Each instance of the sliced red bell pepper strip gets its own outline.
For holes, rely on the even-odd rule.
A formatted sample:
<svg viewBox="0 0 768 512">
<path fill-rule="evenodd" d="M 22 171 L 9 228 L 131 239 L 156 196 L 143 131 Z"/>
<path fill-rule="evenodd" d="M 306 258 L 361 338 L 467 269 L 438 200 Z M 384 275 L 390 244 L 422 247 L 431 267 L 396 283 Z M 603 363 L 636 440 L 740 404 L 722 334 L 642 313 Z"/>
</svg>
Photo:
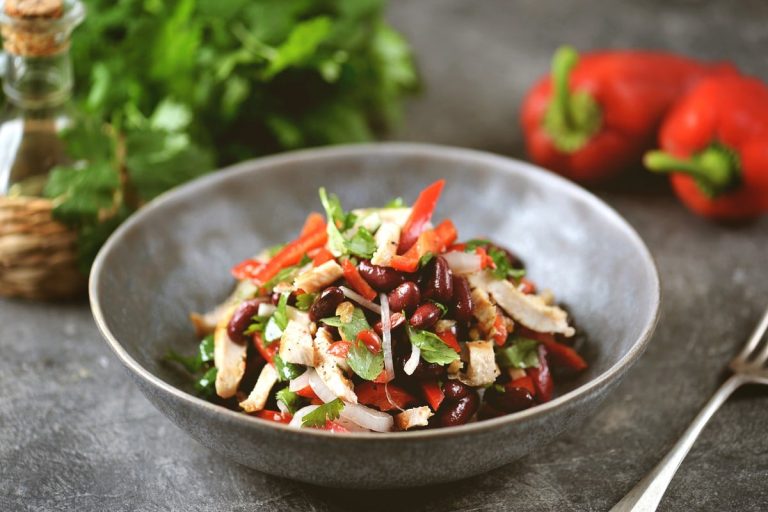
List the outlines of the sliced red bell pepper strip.
<svg viewBox="0 0 768 512">
<path fill-rule="evenodd" d="M 297 391 L 296 392 L 297 395 L 310 399 L 310 400 L 319 399 L 319 398 L 311 387 L 311 386 L 308 385 L 303 388 Z"/>
<path fill-rule="evenodd" d="M 370 329 L 366 329 L 359 332 L 357 336 L 357 340 L 359 340 L 367 347 L 369 351 L 375 354 L 380 353 L 382 348 L 381 344 L 381 340 L 374 330 Z"/>
<path fill-rule="evenodd" d="M 352 343 L 345 341 L 338 341 L 331 344 L 328 350 L 328 353 L 336 357 L 342 358 L 346 358 L 349 352 Z"/>
<path fill-rule="evenodd" d="M 426 381 L 421 383 L 421 389 L 425 399 L 432 409 L 433 411 L 437 411 L 445 396 L 439 382 L 435 381 Z"/>
<path fill-rule="evenodd" d="M 505 320 L 502 314 L 497 309 L 496 317 L 493 326 L 492 334 L 492 338 L 497 346 L 503 346 L 506 342 L 508 335 L 508 333 Z"/>
<path fill-rule="evenodd" d="M 398 252 L 402 254 L 408 251 L 424 230 L 424 226 L 430 221 L 435 208 L 446 181 L 441 179 L 426 187 L 419 195 L 412 207 L 410 215 L 402 229 L 398 248 Z"/>
<path fill-rule="evenodd" d="M 387 384 L 385 389 L 385 385 L 368 381 L 364 381 L 355 387 L 355 393 L 360 404 L 373 406 L 382 411 L 388 411 L 398 409 L 403 409 L 416 402 L 416 398 L 399 386 L 392 384 Z M 387 390 L 392 401 L 387 398 Z"/>
<path fill-rule="evenodd" d="M 442 331 L 436 333 L 439 338 L 447 345 L 451 348 L 458 353 L 461 353 L 461 348 L 457 339 L 453 332 L 446 330 L 448 331 Z"/>
<path fill-rule="evenodd" d="M 508 389 L 511 388 L 520 388 L 528 390 L 532 396 L 536 396 L 536 388 L 533 379 L 529 375 L 515 379 L 510 382 L 506 383 L 504 387 Z"/>
<path fill-rule="evenodd" d="M 447 219 L 439 224 L 435 229 L 426 231 L 420 234 L 417 241 L 407 252 L 401 255 L 396 255 L 391 258 L 390 266 L 398 270 L 411 273 L 417 270 L 420 259 L 428 253 L 439 254 L 445 251 L 445 249 L 453 243 L 457 237 L 457 231 L 451 220 Z"/>
<path fill-rule="evenodd" d="M 324 247 L 319 247 L 308 252 L 308 256 L 312 259 L 313 267 L 316 267 L 326 262 L 334 259 L 333 254 Z"/>
<path fill-rule="evenodd" d="M 278 411 L 268 410 L 261 410 L 263 411 L 258 411 L 255 415 L 260 418 L 271 421 L 282 423 L 288 423 L 292 420 L 292 415 L 288 413 L 283 413 Z"/>
<path fill-rule="evenodd" d="M 261 284 L 266 282 L 278 273 L 282 269 L 298 263 L 304 255 L 313 249 L 323 246 L 327 241 L 327 232 L 324 230 L 309 234 L 304 237 L 299 238 L 289 243 L 278 252 L 256 276 L 254 280 Z"/>
<path fill-rule="evenodd" d="M 247 259 L 232 267 L 230 271 L 232 276 L 236 279 L 240 280 L 247 279 L 253 279 L 266 265 L 266 263 L 252 259 Z"/>
<path fill-rule="evenodd" d="M 346 280 L 354 290 L 368 300 L 372 300 L 376 298 L 377 295 L 375 291 L 364 279 L 359 272 L 354 264 L 350 260 L 346 259 L 342 261 L 342 266 L 344 277 Z"/>
<path fill-rule="evenodd" d="M 253 342 L 260 355 L 270 364 L 273 365 L 274 355 L 278 352 L 280 343 L 277 340 L 268 346 L 265 346 L 262 336 L 259 332 L 254 332 L 252 336 Z"/>
<path fill-rule="evenodd" d="M 320 231 L 326 230 L 326 226 L 325 217 L 319 213 L 315 212 L 311 212 L 308 216 L 304 224 L 300 233 L 299 238 L 302 238 Z"/>
<path fill-rule="evenodd" d="M 564 344 L 558 342 L 553 334 L 549 333 L 539 333 L 519 325 L 519 331 L 522 336 L 539 341 L 546 347 L 549 359 L 554 366 L 566 368 L 578 372 L 585 370 L 588 366 L 585 360 L 572 348 Z"/>
<path fill-rule="evenodd" d="M 531 281 L 524 277 L 520 279 L 519 289 L 522 293 L 527 294 L 534 294 L 536 291 L 536 285 Z"/>
<path fill-rule="evenodd" d="M 476 247 L 475 252 L 477 254 L 481 257 L 481 269 L 490 268 L 495 268 L 495 264 L 493 260 L 488 254 L 484 247 Z"/>
<path fill-rule="evenodd" d="M 373 382 L 377 384 L 383 384 L 388 383 L 390 379 L 387 377 L 389 377 L 385 369 L 375 378 Z"/>
<path fill-rule="evenodd" d="M 539 403 L 543 403 L 551 400 L 554 387 L 553 380 L 548 365 L 546 356 L 547 352 L 543 344 L 538 346 L 539 358 L 539 367 L 526 369 L 526 373 L 532 378 L 536 392 L 536 397 Z"/>
</svg>

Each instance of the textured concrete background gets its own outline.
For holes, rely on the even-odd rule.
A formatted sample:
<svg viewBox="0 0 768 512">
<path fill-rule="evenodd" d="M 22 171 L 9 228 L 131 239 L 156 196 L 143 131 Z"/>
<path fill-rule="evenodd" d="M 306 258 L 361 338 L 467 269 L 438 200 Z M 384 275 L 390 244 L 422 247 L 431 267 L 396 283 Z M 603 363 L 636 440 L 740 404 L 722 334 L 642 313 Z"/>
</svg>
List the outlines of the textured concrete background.
<svg viewBox="0 0 768 512">
<path fill-rule="evenodd" d="M 689 215 L 667 192 L 663 180 L 636 180 L 599 193 L 637 228 L 657 258 L 663 282 L 664 314 L 647 354 L 589 422 L 519 462 L 486 475 L 448 486 L 404 492 L 370 493 L 321 489 L 268 477 L 220 459 L 173 426 L 141 396 L 98 335 L 86 303 L 56 306 L 0 300 L 0 511 L 37 510 L 120 511 L 193 510 L 343 511 L 358 510 L 481 511 L 606 510 L 656 463 L 720 382 L 723 365 L 741 344 L 768 303 L 768 218 L 738 229 L 712 225 Z M 527 85 L 546 68 L 552 51 L 560 42 L 571 42 L 583 49 L 602 46 L 666 48 L 708 58 L 732 59 L 749 72 L 768 79 L 768 3 L 761 1 L 678 1 L 433 0 L 392 1 L 391 19 L 413 41 L 427 84 L 427 94 L 411 103 L 404 139 L 470 146 L 520 156 L 520 137 L 516 122 L 518 103 Z M 755 388 L 742 390 L 716 415 L 684 463 L 662 503 L 661 510 L 759 511 L 768 508 L 768 392 Z"/>
</svg>

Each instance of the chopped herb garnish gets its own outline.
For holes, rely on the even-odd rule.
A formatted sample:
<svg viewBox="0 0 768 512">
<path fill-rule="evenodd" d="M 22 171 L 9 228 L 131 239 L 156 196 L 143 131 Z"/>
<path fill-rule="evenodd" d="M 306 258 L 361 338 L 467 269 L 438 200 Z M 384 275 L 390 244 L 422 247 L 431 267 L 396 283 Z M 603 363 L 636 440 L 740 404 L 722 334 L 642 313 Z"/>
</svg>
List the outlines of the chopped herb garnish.
<svg viewBox="0 0 768 512">
<path fill-rule="evenodd" d="M 331 421 L 337 419 L 344 407 L 344 402 L 338 398 L 337 399 L 322 405 L 304 416 L 302 420 L 302 427 L 324 427 L 328 421 Z"/>
<path fill-rule="evenodd" d="M 252 322 L 249 326 L 244 332 L 245 335 L 248 336 L 252 335 L 258 332 L 264 335 L 267 324 L 271 317 L 272 316 L 266 315 L 257 316 L 252 317 Z"/>
<path fill-rule="evenodd" d="M 444 305 L 436 301 L 429 301 L 431 302 L 436 306 L 437 306 L 441 313 L 441 318 L 447 314 L 448 310 L 448 308 Z"/>
<path fill-rule="evenodd" d="M 323 186 L 319 190 L 320 199 L 327 216 L 328 247 L 332 254 L 337 257 L 343 255 L 346 251 L 346 247 L 344 238 L 341 233 L 340 229 L 344 227 L 346 216 L 344 213 L 337 195 L 332 194 L 329 198 Z"/>
<path fill-rule="evenodd" d="M 370 329 L 370 327 L 361 308 L 356 307 L 353 311 L 352 316 L 349 322 L 342 322 L 340 317 L 338 316 L 322 319 L 321 322 L 327 325 L 339 328 L 345 341 L 352 341 L 356 340 L 358 333 L 364 330 Z"/>
<path fill-rule="evenodd" d="M 318 293 L 304 293 L 296 296 L 296 308 L 302 311 L 308 311 L 314 302 L 318 295 Z"/>
<path fill-rule="evenodd" d="M 278 284 L 282 282 L 288 282 L 292 281 L 300 269 L 312 261 L 307 255 L 304 255 L 301 261 L 296 265 L 282 269 L 271 279 L 264 284 L 262 288 L 270 291 Z"/>
<path fill-rule="evenodd" d="M 458 354 L 434 333 L 428 331 L 416 329 L 408 325 L 408 333 L 411 343 L 421 350 L 421 358 L 428 362 L 443 365 L 451 363 L 460 358 Z"/>
<path fill-rule="evenodd" d="M 351 346 L 346 360 L 352 370 L 363 379 L 371 381 L 376 379 L 384 369 L 384 358 L 382 352 L 375 354 L 370 351 L 360 340 L 356 340 Z"/>
<path fill-rule="evenodd" d="M 283 331 L 284 331 L 288 324 L 289 318 L 288 320 L 287 303 L 291 293 L 285 292 L 281 294 L 278 304 L 274 313 L 273 317 L 277 326 Z"/>
<path fill-rule="evenodd" d="M 494 263 L 495 268 L 490 270 L 493 276 L 498 279 L 505 279 L 509 277 L 516 279 L 520 279 L 526 275 L 526 270 L 513 267 L 512 263 L 507 255 L 504 251 L 493 245 L 490 241 L 483 239 L 474 239 L 465 243 L 465 252 L 473 252 L 479 247 L 485 248 L 488 255 Z"/>
<path fill-rule="evenodd" d="M 283 330 L 278 325 L 274 315 L 269 317 L 263 333 L 263 340 L 266 347 L 270 345 L 281 338 L 283 334 Z"/>
<path fill-rule="evenodd" d="M 385 204 L 384 208 L 401 208 L 405 206 L 405 205 L 404 201 L 402 197 L 396 197 Z"/>
<path fill-rule="evenodd" d="M 301 375 L 306 370 L 303 366 L 291 363 L 284 362 L 278 353 L 273 356 L 273 363 L 278 376 L 279 381 L 289 381 Z"/>
<path fill-rule="evenodd" d="M 538 368 L 540 364 L 538 352 L 538 341 L 520 337 L 515 337 L 512 341 L 511 345 L 498 350 L 496 356 L 497 363 L 502 367 L 507 368 L 511 367 L 522 369 L 534 367 Z"/>
<path fill-rule="evenodd" d="M 369 231 L 365 227 L 360 227 L 354 235 L 349 240 L 345 241 L 345 246 L 348 252 L 356 256 L 363 258 L 368 258 L 372 257 L 377 248 L 375 240 Z"/>
<path fill-rule="evenodd" d="M 198 394 L 206 398 L 212 397 L 215 393 L 215 382 L 217 374 L 217 367 L 210 367 L 195 383 L 195 389 Z"/>
<path fill-rule="evenodd" d="M 486 247 L 492 244 L 490 241 L 485 239 L 473 239 L 465 242 L 465 252 L 474 252 L 476 248 L 481 247 Z"/>
<path fill-rule="evenodd" d="M 276 400 L 282 402 L 291 414 L 295 414 L 296 411 L 300 408 L 302 401 L 301 397 L 297 393 L 293 392 L 287 387 L 285 387 L 277 392 L 275 395 Z"/>
<path fill-rule="evenodd" d="M 199 345 L 197 354 L 193 356 L 184 356 L 170 349 L 166 356 L 166 360 L 177 362 L 183 366 L 190 373 L 196 373 L 200 371 L 204 368 L 205 364 L 213 360 L 214 343 L 214 339 L 213 335 L 209 335 L 202 339 Z"/>
<path fill-rule="evenodd" d="M 425 266 L 435 257 L 434 253 L 430 252 L 426 252 L 419 260 L 418 265 L 419 268 L 423 268 Z"/>
<path fill-rule="evenodd" d="M 284 248 L 286 244 L 277 244 L 275 245 L 270 247 L 266 249 L 266 253 L 270 258 L 275 256 L 278 252 Z"/>
</svg>

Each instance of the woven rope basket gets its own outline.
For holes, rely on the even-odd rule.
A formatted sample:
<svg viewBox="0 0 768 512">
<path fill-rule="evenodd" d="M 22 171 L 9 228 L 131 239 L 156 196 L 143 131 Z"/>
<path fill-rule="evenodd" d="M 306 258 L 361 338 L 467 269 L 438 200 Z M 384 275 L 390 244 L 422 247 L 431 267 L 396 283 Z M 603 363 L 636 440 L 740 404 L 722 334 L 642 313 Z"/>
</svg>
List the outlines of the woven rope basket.
<svg viewBox="0 0 768 512">
<path fill-rule="evenodd" d="M 77 268 L 77 236 L 75 232 L 52 218 L 52 202 L 46 199 L 27 197 L 0 197 L 0 295 L 36 299 L 58 299 L 71 298 L 82 294 L 85 290 L 86 278 Z"/>
</svg>

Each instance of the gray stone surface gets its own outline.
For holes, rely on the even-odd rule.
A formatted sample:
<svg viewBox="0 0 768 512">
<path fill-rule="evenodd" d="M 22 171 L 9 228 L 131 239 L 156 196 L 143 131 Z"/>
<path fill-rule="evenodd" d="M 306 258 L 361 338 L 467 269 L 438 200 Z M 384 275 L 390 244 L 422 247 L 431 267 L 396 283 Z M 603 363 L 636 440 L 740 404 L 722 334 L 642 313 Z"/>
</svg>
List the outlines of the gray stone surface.
<svg viewBox="0 0 768 512">
<path fill-rule="evenodd" d="M 215 457 L 171 424 L 143 398 L 101 340 L 85 303 L 56 305 L 0 300 L 0 510 L 126 510 L 320 510 L 457 510 L 608 510 L 661 456 L 720 382 L 723 365 L 742 343 L 768 302 L 768 218 L 737 228 L 714 225 L 695 218 L 678 205 L 660 181 L 635 180 L 599 193 L 637 228 L 657 258 L 663 283 L 663 316 L 651 346 L 638 365 L 589 422 L 516 464 L 454 485 L 404 492 L 370 493 L 322 489 L 268 477 Z M 394 2 L 391 19 L 412 38 L 429 88 L 423 97 L 411 103 L 405 139 L 471 146 L 519 156 L 520 135 L 516 125 L 517 105 L 526 86 L 546 68 L 548 56 L 558 43 L 568 41 L 585 48 L 609 45 L 667 48 L 705 57 L 733 59 L 747 71 L 768 79 L 766 3 L 761 1 L 562 2 L 551 0 L 415 0 Z M 761 388 L 747 388 L 736 394 L 711 421 L 673 482 L 659 510 L 765 510 L 768 504 L 768 436 L 768 394 Z"/>
</svg>

